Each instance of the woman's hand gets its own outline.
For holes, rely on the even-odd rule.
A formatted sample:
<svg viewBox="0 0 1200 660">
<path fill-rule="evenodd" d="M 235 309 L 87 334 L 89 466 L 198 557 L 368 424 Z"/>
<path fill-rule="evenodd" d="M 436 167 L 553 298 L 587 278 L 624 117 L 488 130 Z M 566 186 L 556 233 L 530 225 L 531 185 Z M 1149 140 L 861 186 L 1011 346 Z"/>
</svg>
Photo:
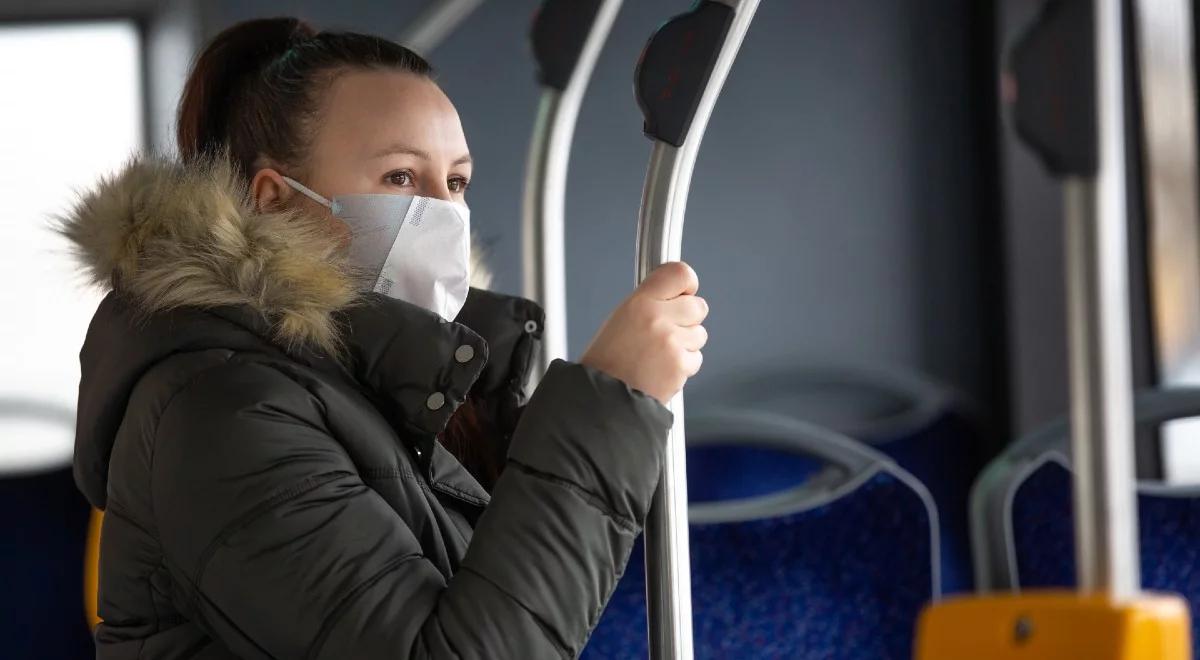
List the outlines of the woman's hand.
<svg viewBox="0 0 1200 660">
<path fill-rule="evenodd" d="M 702 362 L 701 350 L 707 340 L 707 332 L 701 324 L 708 314 L 708 304 L 695 294 L 698 288 L 698 279 L 694 269 L 682 262 L 670 262 L 657 267 L 626 300 L 618 306 L 600 328 L 581 358 L 580 363 L 604 372 L 666 404 L 681 389 L 686 380 L 700 370 Z"/>
</svg>

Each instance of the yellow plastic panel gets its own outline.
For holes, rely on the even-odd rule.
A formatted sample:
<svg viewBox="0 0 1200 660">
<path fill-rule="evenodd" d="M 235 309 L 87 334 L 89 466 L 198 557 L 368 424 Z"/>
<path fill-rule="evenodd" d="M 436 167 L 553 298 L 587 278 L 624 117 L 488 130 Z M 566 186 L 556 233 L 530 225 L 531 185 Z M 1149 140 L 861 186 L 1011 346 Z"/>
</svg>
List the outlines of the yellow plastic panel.
<svg viewBox="0 0 1200 660">
<path fill-rule="evenodd" d="M 99 510 L 93 508 L 90 519 L 85 551 L 84 566 L 84 602 L 87 621 L 90 628 L 94 630 L 101 620 L 98 615 L 98 576 L 100 534 L 104 513 Z"/>
<path fill-rule="evenodd" d="M 915 654 L 916 660 L 1188 660 L 1191 656 L 1189 616 L 1186 601 L 1174 595 L 1145 593 L 1135 601 L 1115 603 L 1103 596 L 1086 596 L 1070 591 L 1035 591 L 1016 594 L 951 599 L 926 607 L 919 620 Z"/>
</svg>

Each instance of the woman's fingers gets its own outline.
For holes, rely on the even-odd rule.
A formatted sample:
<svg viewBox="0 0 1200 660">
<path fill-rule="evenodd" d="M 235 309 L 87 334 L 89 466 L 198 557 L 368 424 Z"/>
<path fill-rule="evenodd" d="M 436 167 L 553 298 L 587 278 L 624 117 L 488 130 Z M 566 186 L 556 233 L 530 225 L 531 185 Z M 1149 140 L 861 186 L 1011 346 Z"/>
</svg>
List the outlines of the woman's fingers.
<svg viewBox="0 0 1200 660">
<path fill-rule="evenodd" d="M 672 262 L 655 269 L 629 298 L 617 307 L 601 327 L 581 358 L 580 362 L 622 380 L 630 386 L 665 403 L 681 389 L 685 381 L 700 370 L 703 360 L 701 350 L 707 341 L 707 332 L 701 324 L 709 312 L 707 302 L 696 295 L 698 279 L 694 270 L 681 262 Z"/>
<path fill-rule="evenodd" d="M 680 338 L 680 346 L 686 350 L 691 351 L 699 351 L 706 345 L 708 338 L 708 333 L 704 326 L 700 325 L 695 325 L 687 327 L 682 327 L 677 329 L 677 334 Z"/>
<path fill-rule="evenodd" d="M 703 353 L 700 351 L 686 351 L 683 356 L 683 365 L 684 371 L 689 378 L 696 375 L 701 369 L 703 361 Z"/>
<path fill-rule="evenodd" d="M 639 289 L 657 300 L 670 300 L 682 295 L 692 295 L 698 290 L 698 277 L 695 271 L 688 265 L 682 262 L 668 262 L 654 269 L 642 282 Z"/>
<path fill-rule="evenodd" d="M 705 299 L 694 295 L 680 295 L 674 299 L 663 302 L 666 317 L 677 325 L 684 326 L 693 326 L 701 324 L 708 315 L 709 308 Z"/>
</svg>

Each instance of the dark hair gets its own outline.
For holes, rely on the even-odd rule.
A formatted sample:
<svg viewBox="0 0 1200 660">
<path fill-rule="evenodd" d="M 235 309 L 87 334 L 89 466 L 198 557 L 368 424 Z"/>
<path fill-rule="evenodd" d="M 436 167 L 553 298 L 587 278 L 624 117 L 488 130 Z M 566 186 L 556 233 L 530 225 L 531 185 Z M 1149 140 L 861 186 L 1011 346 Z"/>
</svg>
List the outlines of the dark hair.
<svg viewBox="0 0 1200 660">
<path fill-rule="evenodd" d="M 322 93 L 339 73 L 355 69 L 398 70 L 429 77 L 433 71 L 427 61 L 404 46 L 377 36 L 348 32 L 317 32 L 310 24 L 292 17 L 247 20 L 225 29 L 211 41 L 196 60 L 181 97 L 178 111 L 177 138 L 179 153 L 185 161 L 216 156 L 225 150 L 244 176 L 252 176 L 259 156 L 266 156 L 282 164 L 296 166 L 303 161 L 319 110 Z"/>
<path fill-rule="evenodd" d="M 484 407 L 473 396 L 469 396 L 451 417 L 445 430 L 437 437 L 443 446 L 459 460 L 486 490 L 491 491 L 507 460 L 508 438 L 504 436 Z"/>
<path fill-rule="evenodd" d="M 397 70 L 430 77 L 433 69 L 423 58 L 401 45 L 380 37 L 350 32 L 319 32 L 300 19 L 286 17 L 250 20 L 236 24 L 219 33 L 198 56 L 180 99 L 177 124 L 177 142 L 180 155 L 185 162 L 228 156 L 243 177 L 251 177 L 261 156 L 294 167 L 303 163 L 321 105 L 322 94 L 338 74 L 353 69 Z M 468 399 L 454 414 L 439 439 L 489 491 L 506 459 L 503 439 L 488 416 L 474 400 Z"/>
</svg>

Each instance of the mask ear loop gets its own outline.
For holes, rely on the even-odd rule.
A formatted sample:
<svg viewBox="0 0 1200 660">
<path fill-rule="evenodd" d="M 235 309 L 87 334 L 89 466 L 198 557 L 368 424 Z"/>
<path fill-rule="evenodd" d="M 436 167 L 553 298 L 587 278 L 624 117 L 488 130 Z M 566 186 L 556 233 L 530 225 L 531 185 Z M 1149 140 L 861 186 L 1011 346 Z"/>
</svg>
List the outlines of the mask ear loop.
<svg viewBox="0 0 1200 660">
<path fill-rule="evenodd" d="M 299 182 L 285 175 L 281 175 L 284 181 L 290 185 L 294 189 L 315 201 L 323 205 L 332 209 L 332 203 L 324 197 L 313 191 Z"/>
</svg>

